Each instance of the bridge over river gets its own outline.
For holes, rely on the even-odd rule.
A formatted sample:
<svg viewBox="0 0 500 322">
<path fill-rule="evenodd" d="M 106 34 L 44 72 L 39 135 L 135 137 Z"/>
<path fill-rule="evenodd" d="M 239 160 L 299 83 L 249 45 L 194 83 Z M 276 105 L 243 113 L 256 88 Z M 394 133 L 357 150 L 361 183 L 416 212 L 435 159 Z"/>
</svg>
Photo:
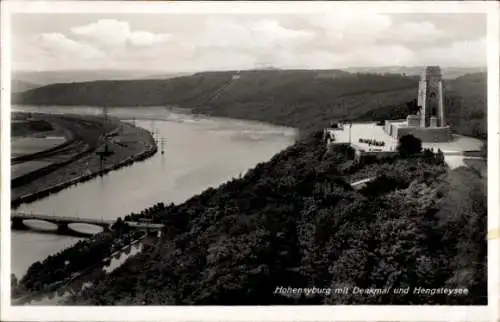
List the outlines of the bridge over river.
<svg viewBox="0 0 500 322">
<path fill-rule="evenodd" d="M 44 231 L 44 232 L 67 235 L 92 235 L 87 233 L 82 233 L 70 228 L 69 224 L 86 224 L 101 227 L 104 231 L 109 231 L 115 220 L 106 220 L 90 218 L 72 217 L 59 216 L 24 212 L 12 212 L 11 215 L 12 229 L 23 230 L 29 229 L 31 228 L 24 223 L 25 220 L 37 220 L 51 223 L 57 226 L 57 230 Z M 162 229 L 165 225 L 146 222 L 132 221 L 124 221 L 129 227 L 137 229 L 152 230 L 157 230 Z"/>
</svg>

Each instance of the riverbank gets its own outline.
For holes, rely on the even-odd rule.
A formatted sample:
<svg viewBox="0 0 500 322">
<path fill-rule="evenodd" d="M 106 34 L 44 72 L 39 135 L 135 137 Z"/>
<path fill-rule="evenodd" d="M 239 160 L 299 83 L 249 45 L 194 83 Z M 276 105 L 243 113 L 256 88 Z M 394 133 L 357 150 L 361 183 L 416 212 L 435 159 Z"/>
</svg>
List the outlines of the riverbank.
<svg viewBox="0 0 500 322">
<path fill-rule="evenodd" d="M 75 291 L 74 284 L 82 284 L 81 281 L 87 281 L 91 276 L 108 274 L 121 265 L 112 264 L 124 254 L 127 254 L 133 246 L 143 242 L 148 237 L 153 238 L 145 232 L 136 231 L 132 231 L 127 234 L 110 239 L 109 252 L 97 254 L 102 256 L 92 257 L 93 262 L 81 270 L 71 271 L 66 272 L 66 277 L 51 282 L 46 279 L 50 275 L 45 275 L 40 271 L 41 275 L 35 276 L 39 281 L 34 290 L 33 284 L 28 281 L 24 278 L 13 285 L 11 303 L 13 305 L 25 305 L 35 301 L 35 302 L 54 295 L 54 293 L 65 293 L 69 290 Z M 69 264 L 71 259 L 71 254 L 66 254 L 67 258 L 65 259 Z M 122 241 L 130 238 L 132 239 L 122 246 Z M 32 288 L 26 288 L 26 284 L 32 285 Z M 80 288 L 76 288 L 76 292 L 84 290 Z M 93 239 L 98 238 L 100 234 L 96 234 Z M 92 242 L 88 239 L 87 244 Z M 56 256 L 63 256 L 62 253 Z"/>
<path fill-rule="evenodd" d="M 122 122 L 116 118 L 110 118 L 109 125 L 106 129 L 98 117 L 90 116 L 64 116 L 74 122 L 86 123 L 86 127 L 91 126 L 95 127 L 91 129 L 86 128 L 87 133 L 76 133 L 85 136 L 90 132 L 94 134 L 99 133 L 97 139 L 92 142 L 83 138 L 86 144 L 75 150 L 73 155 L 61 162 L 55 162 L 47 167 L 42 168 L 15 179 L 12 189 L 11 206 L 16 209 L 20 204 L 34 201 L 60 191 L 69 186 L 90 180 L 96 177 L 146 159 L 154 155 L 157 151 L 157 145 L 151 133 L 145 129 Z M 96 152 L 105 148 L 106 135 L 108 139 L 107 145 L 112 154 L 102 159 Z"/>
<path fill-rule="evenodd" d="M 11 163 L 12 165 L 38 159 L 44 155 L 54 153 L 70 145 L 77 140 L 70 130 L 59 124 L 59 118 L 52 116 L 48 118 L 46 114 L 17 112 L 12 112 L 11 127 Z"/>
<path fill-rule="evenodd" d="M 215 189 L 209 189 L 181 204 L 172 207 L 154 218 L 165 225 L 164 235 L 152 249 L 135 256 L 105 279 L 97 282 L 76 300 L 87 305 L 233 305 L 406 304 L 410 303 L 460 305 L 485 303 L 485 246 L 486 195 L 480 178 L 471 170 L 463 168 L 450 171 L 440 158 L 418 156 L 363 164 L 356 172 L 384 173 L 384 177 L 369 184 L 365 189 L 353 190 L 343 179 L 348 173 L 347 166 L 353 161 L 349 154 L 336 151 L 327 154 L 319 132 L 317 137 L 296 144 L 279 153 L 268 162 L 259 164 L 241 178 L 229 181 Z M 439 296 L 430 298 L 412 294 L 388 294 L 382 297 L 360 297 L 352 294 L 290 299 L 275 293 L 276 285 L 284 285 L 294 280 L 294 287 L 305 287 L 313 281 L 321 281 L 332 287 L 342 284 L 346 287 L 369 285 L 381 289 L 387 281 L 395 281 L 391 287 L 417 284 L 424 288 L 458 285 L 469 290 L 470 295 L 458 298 Z M 393 258 L 390 270 L 384 269 L 384 258 Z M 443 258 L 449 259 L 436 265 L 431 264 Z M 462 276 L 465 268 L 472 278 Z M 452 227 L 469 227 L 456 230 Z"/>
<path fill-rule="evenodd" d="M 22 204 L 17 211 L 112 220 L 134 213 L 138 213 L 160 202 L 179 204 L 208 188 L 215 187 L 245 172 L 260 162 L 268 161 L 273 155 L 293 143 L 295 130 L 289 128 L 285 129 L 262 123 L 190 115 L 171 112 L 165 113 L 165 107 L 147 111 L 135 109 L 119 108 L 110 112 L 110 116 L 117 117 L 153 133 L 160 137 L 167 138 L 165 155 L 158 153 L 144 161 L 111 173 L 103 177 L 68 187 L 57 193 L 31 203 Z M 12 272 L 20 278 L 24 276 L 31 265 L 38 261 L 43 262 L 47 256 L 55 254 L 73 246 L 79 239 L 47 234 L 38 234 L 14 230 L 12 234 Z M 66 108 L 48 107 L 43 108 L 13 107 L 17 110 L 30 112 L 35 111 L 54 114 L 86 114 L 98 116 L 99 107 Z M 91 233 L 98 232 L 93 226 L 77 225 L 75 229 Z M 50 225 L 40 222 L 29 222 L 30 226 L 42 229 L 53 229 Z M 157 120 L 141 121 L 144 116 L 158 116 Z"/>
<path fill-rule="evenodd" d="M 421 227 L 420 218 L 427 220 L 430 228 L 436 226 L 435 218 L 426 216 L 429 200 L 434 200 L 434 193 L 445 193 L 433 186 L 440 183 L 433 181 L 445 166 L 428 164 L 426 160 L 416 163 L 402 160 L 391 164 L 375 165 L 379 170 L 410 185 L 405 191 L 388 192 L 386 196 L 363 196 L 337 181 L 351 160 L 343 161 L 338 154 L 324 160 L 324 143 L 307 141 L 293 146 L 264 163 L 260 163 L 240 179 L 230 180 L 217 188 L 209 188 L 186 201 L 170 208 L 156 219 L 167 222 L 170 231 L 148 251 L 131 259 L 105 280 L 96 280 L 95 286 L 87 290 L 76 302 L 91 304 L 222 304 L 227 301 L 249 304 L 248 300 L 258 302 L 281 302 L 280 299 L 266 298 L 273 290 L 264 289 L 262 285 L 281 283 L 279 278 L 300 281 L 301 276 L 293 275 L 298 270 L 305 272 L 308 279 L 327 279 L 332 277 L 325 269 L 323 258 L 303 257 L 299 254 L 327 254 L 336 259 L 333 276 L 351 281 L 353 276 L 363 276 L 360 270 L 346 276 L 341 272 L 349 272 L 353 266 L 337 253 L 353 254 L 362 264 L 368 261 L 363 250 L 374 245 L 376 253 L 400 254 L 400 249 L 388 250 L 395 240 L 378 240 L 376 231 L 390 231 L 394 217 L 398 217 L 397 227 Z M 205 138 L 212 136 L 218 142 L 226 135 L 227 127 L 201 132 L 199 124 L 193 122 L 198 128 L 190 135 L 180 129 L 182 124 L 168 124 L 169 136 L 183 139 L 169 143 L 169 151 L 175 151 L 169 159 L 158 158 L 157 168 L 151 168 L 135 177 L 145 184 L 133 191 L 124 189 L 122 182 L 114 182 L 113 191 L 120 190 L 111 200 L 115 203 L 121 195 L 134 196 L 149 188 L 148 195 L 154 190 L 164 189 L 158 196 L 169 199 L 191 179 L 198 184 L 203 180 L 203 171 L 217 172 L 212 155 L 222 156 L 224 171 L 229 167 L 228 158 L 238 154 L 244 160 L 255 153 L 255 143 L 251 141 L 252 153 L 245 154 L 248 147 L 239 151 L 230 149 L 227 154 L 215 150 Z M 414 246 L 425 258 L 436 255 L 427 251 L 436 241 L 419 238 L 425 233 L 411 230 L 411 235 L 419 243 Z M 331 190 L 311 205 L 311 198 L 323 184 L 331 186 Z M 168 182 L 175 170 L 192 160 L 189 171 Z M 265 265 L 248 259 L 257 256 L 271 256 L 277 260 Z M 155 188 L 148 174 L 154 173 L 154 178 L 160 177 L 160 168 L 168 173 Z M 416 209 L 424 211 L 416 217 L 413 210 L 407 211 L 415 201 L 422 200 Z M 181 161 L 172 160 L 183 151 L 190 151 Z M 467 226 L 460 217 L 452 219 L 454 225 Z M 451 267 L 443 269 L 452 274 L 457 270 L 455 261 Z M 448 210 L 444 207 L 439 218 L 449 218 Z M 404 270 L 408 263 L 397 262 L 397 270 Z M 176 289 L 190 290 L 183 294 L 168 291 Z M 226 290 L 223 285 L 237 285 L 237 289 Z M 297 228 L 302 228 L 300 240 L 296 240 Z M 425 198 L 413 193 L 424 190 Z M 482 214 L 467 214 L 467 220 Z M 394 277 L 384 274 L 380 279 L 387 280 Z M 362 242 L 344 244 L 345 239 Z M 308 240 L 307 236 L 318 236 L 318 240 Z M 222 273 L 227 283 L 219 283 Z M 235 148 L 241 148 L 241 141 L 236 141 Z M 242 134 L 238 129 L 230 137 Z M 249 300 L 247 289 L 253 290 Z M 241 275 L 247 283 L 241 285 Z M 329 304 L 340 299 L 328 299 Z M 193 144 L 186 150 L 186 142 Z M 166 191 L 166 185 L 175 187 Z M 315 220 L 311 223 L 311 210 Z M 343 220 L 351 217 L 355 222 Z M 204 130 L 213 127 L 210 123 Z M 432 276 L 439 277 L 434 270 Z M 459 186 L 451 183 L 450 188 Z M 446 239 L 442 244 L 452 242 Z M 380 209 L 380 201 L 385 208 Z"/>
</svg>

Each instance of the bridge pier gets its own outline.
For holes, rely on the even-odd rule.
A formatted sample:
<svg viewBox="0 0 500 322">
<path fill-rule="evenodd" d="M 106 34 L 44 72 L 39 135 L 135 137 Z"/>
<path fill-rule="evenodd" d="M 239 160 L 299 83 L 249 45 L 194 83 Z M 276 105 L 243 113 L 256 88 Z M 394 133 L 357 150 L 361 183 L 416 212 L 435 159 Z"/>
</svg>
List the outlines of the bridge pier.
<svg viewBox="0 0 500 322">
<path fill-rule="evenodd" d="M 67 223 L 58 223 L 57 226 L 57 232 L 58 234 L 67 235 L 71 233 L 72 233 L 72 229 L 71 231 Z"/>
<path fill-rule="evenodd" d="M 69 225 L 79 223 L 97 226 L 100 226 L 105 233 L 113 230 L 112 228 L 113 221 L 109 220 L 100 220 L 85 218 L 80 218 L 57 216 L 29 213 L 15 212 L 11 212 L 11 219 L 12 229 L 31 229 L 31 227 L 24 224 L 24 220 L 38 220 L 51 223 L 57 226 L 57 230 L 51 232 L 58 234 L 69 235 L 83 237 L 87 237 L 93 234 L 87 233 L 82 233 L 72 229 Z M 163 224 L 136 222 L 126 222 L 125 224 L 126 230 L 139 229 L 145 230 L 147 234 L 152 234 L 158 230 L 164 228 Z"/>
<path fill-rule="evenodd" d="M 12 229 L 19 230 L 25 230 L 30 229 L 24 223 L 22 218 L 13 218 L 11 219 L 12 225 Z"/>
</svg>

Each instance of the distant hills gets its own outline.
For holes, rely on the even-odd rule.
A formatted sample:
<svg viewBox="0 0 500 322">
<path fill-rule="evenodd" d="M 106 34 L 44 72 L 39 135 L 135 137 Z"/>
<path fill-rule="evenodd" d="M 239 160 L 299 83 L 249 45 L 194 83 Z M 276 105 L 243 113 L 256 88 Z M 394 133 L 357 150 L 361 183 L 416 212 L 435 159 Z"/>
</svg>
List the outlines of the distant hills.
<svg viewBox="0 0 500 322">
<path fill-rule="evenodd" d="M 353 149 L 338 145 L 328 154 L 321 131 L 317 131 L 277 154 L 267 162 L 260 163 L 239 178 L 208 189 L 180 204 L 144 211 L 139 215 L 164 225 L 162 236 L 150 243 L 111 274 L 104 275 L 83 292 L 71 296 L 69 304 L 88 305 L 349 305 L 411 304 L 482 305 L 487 304 L 486 259 L 486 223 L 487 215 L 486 180 L 472 169 L 461 167 L 452 171 L 438 158 L 423 156 L 380 160 L 376 162 L 353 162 Z M 306 132 L 320 128 L 337 119 L 376 120 L 405 117 L 417 96 L 418 77 L 393 74 L 381 75 L 338 71 L 284 70 L 256 70 L 237 72 L 208 72 L 168 79 L 114 80 L 50 85 L 13 95 L 14 102 L 22 104 L 137 106 L 174 105 L 193 108 L 195 112 L 218 116 L 257 120 L 296 127 Z M 483 138 L 486 134 L 486 73 L 469 73 L 446 82 L 446 114 L 456 132 Z M 32 265 L 20 283 L 24 287 L 39 289 L 56 276 L 69 275 L 74 268 L 60 269 L 67 259 L 80 259 L 99 255 L 113 245 L 108 238 L 98 238 L 72 247 Z M 388 293 L 375 296 L 337 293 L 291 297 L 276 294 L 279 285 L 301 288 L 315 286 L 336 289 L 357 287 L 396 288 L 417 285 L 422 288 L 468 289 L 468 295 L 456 296 Z M 378 177 L 359 191 L 352 189 L 348 183 L 360 177 Z M 115 223 L 118 233 L 123 228 Z"/>
<path fill-rule="evenodd" d="M 11 91 L 14 93 L 18 93 L 22 92 L 42 86 L 39 84 L 37 84 L 25 81 L 18 79 L 13 79 L 11 83 Z"/>
<path fill-rule="evenodd" d="M 12 78 L 15 83 L 25 83 L 31 85 L 25 86 L 16 86 L 16 91 L 22 91 L 36 87 L 59 83 L 65 83 L 86 82 L 102 80 L 120 80 L 143 79 L 167 79 L 176 77 L 192 75 L 195 72 L 163 72 L 155 70 L 70 70 L 66 71 L 14 71 Z M 425 67 L 416 67 L 388 66 L 386 67 L 350 67 L 342 69 L 330 70 L 320 70 L 312 71 L 318 73 L 319 77 L 326 77 L 330 75 L 337 78 L 341 72 L 348 73 L 366 73 L 385 74 L 390 73 L 411 76 L 418 76 Z M 482 72 L 486 72 L 486 68 L 476 67 L 442 67 L 444 79 L 453 79 L 463 75 Z M 251 71 L 287 71 L 274 67 L 262 67 Z"/>
<path fill-rule="evenodd" d="M 350 67 L 342 70 L 349 72 L 360 73 L 375 73 L 380 74 L 393 73 L 402 74 L 410 76 L 420 75 L 426 66 L 405 67 L 401 66 L 389 66 L 387 67 Z M 469 74 L 480 73 L 485 73 L 487 69 L 484 67 L 441 67 L 442 74 L 444 79 L 452 79 Z"/>
<path fill-rule="evenodd" d="M 247 71 L 200 72 L 192 75 L 166 79 L 114 80 L 53 84 L 30 90 L 13 96 L 13 101 L 18 104 L 40 105 L 135 106 L 139 107 L 175 105 L 193 109 L 197 112 L 211 115 L 260 120 L 278 124 L 299 127 L 305 126 L 303 117 L 307 116 L 307 123 L 312 124 L 324 123 L 334 117 L 354 117 L 361 112 L 383 105 L 401 103 L 408 101 L 415 97 L 419 78 L 396 75 L 360 75 L 338 70 L 325 71 L 305 70 L 251 70 Z"/>
<path fill-rule="evenodd" d="M 138 79 L 164 79 L 192 74 L 187 72 L 186 73 L 176 72 L 169 73 L 165 72 L 164 73 L 152 70 L 100 70 L 69 70 L 67 71 L 14 71 L 12 77 L 14 83 L 21 83 L 38 84 L 37 87 L 58 83 L 68 83 L 85 82 L 101 80 L 115 80 Z"/>
<path fill-rule="evenodd" d="M 44 86 L 13 95 L 13 102 L 17 104 L 38 105 L 48 105 L 127 106 L 144 108 L 148 106 L 175 106 L 192 109 L 196 113 L 219 116 L 262 121 L 280 125 L 290 126 L 307 131 L 313 130 L 326 125 L 335 119 L 374 120 L 405 117 L 408 113 L 408 105 L 416 99 L 419 76 L 395 74 L 357 73 L 340 70 L 249 70 L 242 71 L 200 72 L 193 75 L 159 79 L 113 80 L 55 84 Z M 486 132 L 485 118 L 486 108 L 486 74 L 482 73 L 467 74 L 445 82 L 447 118 L 459 133 L 483 138 Z"/>
</svg>

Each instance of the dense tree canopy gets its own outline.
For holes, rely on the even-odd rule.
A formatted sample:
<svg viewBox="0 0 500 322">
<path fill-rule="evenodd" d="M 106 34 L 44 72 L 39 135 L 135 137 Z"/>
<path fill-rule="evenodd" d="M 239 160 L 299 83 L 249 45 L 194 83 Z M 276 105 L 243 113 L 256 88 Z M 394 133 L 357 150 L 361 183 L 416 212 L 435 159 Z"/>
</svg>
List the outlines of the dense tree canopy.
<svg viewBox="0 0 500 322">
<path fill-rule="evenodd" d="M 402 140 L 399 149 L 403 157 L 355 161 L 352 147 L 338 145 L 327 151 L 321 131 L 303 138 L 267 162 L 260 163 L 239 178 L 209 189 L 179 205 L 157 204 L 137 214 L 130 214 L 125 219 L 145 219 L 166 224 L 162 237 L 83 293 L 72 298 L 78 304 L 232 305 L 237 304 L 486 304 L 486 179 L 471 169 L 461 168 L 451 171 L 444 164 L 443 154 L 425 150 L 421 154 L 421 143 L 409 136 Z M 328 125 L 333 119 L 376 120 L 403 118 L 415 109 L 417 78 L 391 75 L 340 74 L 334 78 L 320 78 L 312 71 L 256 71 L 243 73 L 239 81 L 231 82 L 231 73 L 204 73 L 170 80 L 99 82 L 54 85 L 26 92 L 15 98 L 20 102 L 52 104 L 125 105 L 153 105 L 176 104 L 207 114 L 260 120 L 310 130 Z M 481 137 L 485 135 L 486 104 L 481 100 L 483 80 L 480 75 L 469 75 L 447 83 L 447 119 L 459 133 Z M 103 257 L 93 252 L 98 245 L 106 255 L 115 242 L 101 242 L 93 246 L 81 244 L 33 266 L 20 283 L 32 289 L 39 289 L 57 277 L 66 276 L 74 270 L 60 268 L 68 257 L 81 259 L 70 261 L 77 269 L 83 260 L 96 261 Z M 429 296 L 389 293 L 378 296 L 363 296 L 333 292 L 327 295 L 290 297 L 275 293 L 277 287 L 350 288 L 459 287 L 469 289 L 466 296 Z M 354 190 L 348 182 L 376 177 L 361 190 Z M 103 103 L 102 91 L 109 93 Z M 120 220 L 114 227 L 125 227 Z M 223 86 L 224 91 L 213 94 Z"/>
<path fill-rule="evenodd" d="M 466 168 L 448 172 L 441 158 L 418 155 L 411 158 L 383 160 L 358 165 L 350 170 L 351 154 L 341 146 L 327 153 L 320 133 L 277 154 L 268 162 L 259 164 L 241 178 L 232 180 L 215 189 L 209 189 L 182 204 L 167 207 L 152 217 L 166 225 L 165 233 L 158 243 L 131 259 L 94 287 L 74 299 L 77 303 L 98 304 L 196 304 L 200 305 L 269 304 L 422 304 L 426 303 L 459 304 L 484 303 L 485 279 L 485 244 L 484 236 L 486 209 L 484 191 L 478 190 L 481 178 Z M 381 288 L 419 287 L 436 288 L 449 286 L 469 288 L 469 296 L 422 296 L 411 292 L 405 295 L 391 293 L 379 296 L 363 296 L 333 293 L 328 295 L 291 297 L 274 293 L 277 287 L 319 287 L 337 289 L 342 287 Z M 353 190 L 348 183 L 358 175 L 379 177 L 360 192 Z M 458 204 L 452 201 L 462 195 L 469 195 Z M 472 251 L 475 255 L 471 259 L 463 255 Z"/>
<path fill-rule="evenodd" d="M 412 156 L 418 154 L 422 151 L 422 141 L 414 136 L 412 135 L 405 135 L 401 137 L 400 137 L 398 141 L 397 150 L 401 157 L 407 157 Z"/>
</svg>

